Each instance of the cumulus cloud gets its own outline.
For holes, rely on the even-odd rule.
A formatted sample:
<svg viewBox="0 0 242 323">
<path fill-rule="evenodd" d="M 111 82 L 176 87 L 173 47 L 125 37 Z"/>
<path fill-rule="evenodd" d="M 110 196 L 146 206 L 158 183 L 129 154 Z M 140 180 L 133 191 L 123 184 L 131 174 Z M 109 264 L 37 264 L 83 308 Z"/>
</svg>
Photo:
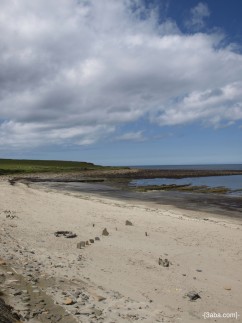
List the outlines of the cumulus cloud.
<svg viewBox="0 0 242 323">
<path fill-rule="evenodd" d="M 153 121 L 161 125 L 174 125 L 197 121 L 201 120 L 214 126 L 219 126 L 222 121 L 227 120 L 229 125 L 232 125 L 234 121 L 242 119 L 242 81 L 237 83 L 233 83 L 220 88 L 203 91 L 193 91 L 183 98 L 176 102 L 171 102 L 168 109 L 163 108 L 160 112 L 158 111 L 153 117 Z"/>
<path fill-rule="evenodd" d="M 58 144 L 71 142 L 78 145 L 91 144 L 114 133 L 117 127 L 144 118 L 161 126 L 168 125 L 184 124 L 188 122 L 199 121 L 216 125 L 225 120 L 228 122 L 242 119 L 242 113 L 240 89 L 242 82 L 242 56 L 232 51 L 232 47 L 219 47 L 221 36 L 202 33 L 182 34 L 175 22 L 169 19 L 159 22 L 155 9 L 147 9 L 142 1 L 130 0 L 104 0 L 100 1 L 92 0 L 81 1 L 75 0 L 24 0 L 12 1 L 2 0 L 0 4 L 0 142 L 0 146 L 5 147 L 10 145 L 15 147 L 36 146 L 47 143 Z M 200 3 L 193 16 L 201 17 L 201 21 L 208 15 Z M 129 139 L 142 137 L 142 128 Z"/>
</svg>

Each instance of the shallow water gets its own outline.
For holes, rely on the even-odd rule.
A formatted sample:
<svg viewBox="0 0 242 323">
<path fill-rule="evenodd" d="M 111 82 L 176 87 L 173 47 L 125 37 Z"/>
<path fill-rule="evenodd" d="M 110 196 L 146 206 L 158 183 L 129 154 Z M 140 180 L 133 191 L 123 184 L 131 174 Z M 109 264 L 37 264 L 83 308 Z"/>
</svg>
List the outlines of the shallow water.
<svg viewBox="0 0 242 323">
<path fill-rule="evenodd" d="M 225 187 L 229 189 L 234 193 L 241 195 L 242 195 L 242 192 L 236 192 L 234 191 L 242 189 L 242 175 L 230 175 L 228 176 L 220 176 L 200 177 L 186 178 L 176 179 L 162 178 L 148 179 L 144 179 L 134 180 L 130 182 L 131 187 L 132 186 L 138 186 L 161 185 L 187 185 L 189 184 L 193 186 L 205 186 L 203 185 L 210 187 Z"/>
<path fill-rule="evenodd" d="M 138 192 L 104 184 L 96 183 L 82 183 L 72 182 L 68 183 L 60 182 L 43 182 L 33 184 L 63 191 L 84 194 L 86 193 L 109 198 L 121 199 L 123 201 L 135 201 L 139 204 L 144 204 L 149 203 L 153 204 L 172 205 L 183 209 L 204 211 L 213 214 L 219 214 L 242 219 L 242 196 L 218 194 L 209 194 L 188 192 L 172 191 L 160 191 Z"/>
</svg>

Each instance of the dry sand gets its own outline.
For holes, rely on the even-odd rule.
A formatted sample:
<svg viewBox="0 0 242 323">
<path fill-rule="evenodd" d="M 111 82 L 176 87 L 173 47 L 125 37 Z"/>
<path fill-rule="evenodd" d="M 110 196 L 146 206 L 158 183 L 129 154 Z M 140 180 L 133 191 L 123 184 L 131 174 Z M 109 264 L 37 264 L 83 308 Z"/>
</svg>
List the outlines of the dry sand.
<svg viewBox="0 0 242 323">
<path fill-rule="evenodd" d="M 5 293 L 5 300 L 14 306 L 15 310 L 30 322 L 186 322 L 197 322 L 204 321 L 203 312 L 216 313 L 237 313 L 242 316 L 242 225 L 238 220 L 221 218 L 217 215 L 212 217 L 205 213 L 186 211 L 170 206 L 153 206 L 104 198 L 87 194 L 74 194 L 30 187 L 19 183 L 13 186 L 4 181 L 0 183 L 0 263 L 0 287 Z M 55 237 L 54 233 L 58 230 L 67 230 L 77 234 L 76 238 Z M 82 249 L 77 249 L 77 243 L 85 240 L 101 238 Z M 191 302 L 186 294 L 194 290 L 201 298 Z M 159 264 L 159 258 L 167 258 L 170 263 L 169 268 Z M 240 322 L 241 317 L 236 320 L 232 318 L 222 319 L 221 322 Z M 109 231 L 109 236 L 102 236 L 102 231 L 105 227 Z M 131 221 L 133 225 L 125 225 L 126 220 Z M 208 322 L 220 321 L 211 317 Z"/>
</svg>

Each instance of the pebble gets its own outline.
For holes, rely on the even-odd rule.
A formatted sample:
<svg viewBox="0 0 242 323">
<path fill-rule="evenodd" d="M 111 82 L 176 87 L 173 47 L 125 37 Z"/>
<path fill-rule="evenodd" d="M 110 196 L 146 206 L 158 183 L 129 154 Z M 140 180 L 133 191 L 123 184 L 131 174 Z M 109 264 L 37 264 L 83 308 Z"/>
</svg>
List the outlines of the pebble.
<svg viewBox="0 0 242 323">
<path fill-rule="evenodd" d="M 102 315 L 102 310 L 94 308 L 96 309 L 94 309 L 94 313 L 97 317 L 98 316 Z"/>
<path fill-rule="evenodd" d="M 71 298 L 67 298 L 66 300 L 65 298 L 64 304 L 67 305 L 72 305 L 76 302 Z"/>
<path fill-rule="evenodd" d="M 194 301 L 200 298 L 201 298 L 199 294 L 195 291 L 191 291 L 189 292 L 184 296 L 187 296 L 188 297 L 190 301 Z"/>
<path fill-rule="evenodd" d="M 127 220 L 126 220 L 125 224 L 131 226 L 133 225 L 131 221 Z"/>
<path fill-rule="evenodd" d="M 14 275 L 13 272 L 7 272 L 8 275 Z"/>
<path fill-rule="evenodd" d="M 160 266 L 161 265 L 164 267 L 169 267 L 170 263 L 168 259 L 164 259 L 164 260 L 161 258 L 160 257 L 158 262 Z"/>
<path fill-rule="evenodd" d="M 77 248 L 79 249 L 84 248 L 86 244 L 85 241 L 81 241 L 77 243 Z"/>
<path fill-rule="evenodd" d="M 98 302 L 100 302 L 106 300 L 106 298 L 102 296 L 97 296 L 95 297 Z"/>
<path fill-rule="evenodd" d="M 108 236 L 109 234 L 109 233 L 105 227 L 102 232 L 103 237 L 104 236 Z"/>
<path fill-rule="evenodd" d="M 92 314 L 86 310 L 82 310 L 84 311 L 78 311 L 80 315 L 84 315 L 88 316 Z"/>
</svg>

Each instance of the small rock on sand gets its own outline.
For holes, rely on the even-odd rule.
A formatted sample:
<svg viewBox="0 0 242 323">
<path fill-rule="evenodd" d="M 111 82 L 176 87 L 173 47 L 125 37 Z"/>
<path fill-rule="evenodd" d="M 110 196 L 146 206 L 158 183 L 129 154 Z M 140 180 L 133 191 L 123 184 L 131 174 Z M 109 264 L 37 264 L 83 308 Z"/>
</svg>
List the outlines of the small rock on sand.
<svg viewBox="0 0 242 323">
<path fill-rule="evenodd" d="M 67 305 L 72 305 L 76 302 L 71 298 L 67 298 L 66 300 L 65 298 L 64 304 Z"/>
<path fill-rule="evenodd" d="M 101 316 L 102 314 L 102 310 L 94 308 L 94 312 L 95 316 Z"/>
<path fill-rule="evenodd" d="M 100 241 L 100 238 L 99 237 L 95 237 L 96 242 L 97 241 Z"/>
<path fill-rule="evenodd" d="M 160 266 L 161 265 L 164 267 L 169 267 L 170 263 L 168 259 L 164 259 L 164 260 L 161 258 L 160 257 L 158 262 Z"/>
<path fill-rule="evenodd" d="M 189 298 L 190 301 L 194 301 L 200 298 L 201 298 L 199 294 L 195 291 L 192 291 L 188 292 L 185 296 Z"/>
<path fill-rule="evenodd" d="M 84 242 L 86 241 L 82 241 L 77 243 L 77 248 L 79 249 L 84 248 L 86 243 Z"/>
<path fill-rule="evenodd" d="M 57 231 L 53 234 L 57 237 L 64 236 L 66 238 L 73 238 L 77 237 L 77 235 L 71 231 Z"/>
<path fill-rule="evenodd" d="M 107 236 L 109 235 L 109 233 L 106 228 L 105 228 L 102 233 L 102 235 Z"/>
<path fill-rule="evenodd" d="M 125 224 L 131 226 L 133 225 L 131 221 L 127 220 L 126 220 Z"/>
<path fill-rule="evenodd" d="M 106 298 L 102 296 L 99 295 L 95 297 L 98 302 L 100 302 L 106 300 Z"/>
</svg>

